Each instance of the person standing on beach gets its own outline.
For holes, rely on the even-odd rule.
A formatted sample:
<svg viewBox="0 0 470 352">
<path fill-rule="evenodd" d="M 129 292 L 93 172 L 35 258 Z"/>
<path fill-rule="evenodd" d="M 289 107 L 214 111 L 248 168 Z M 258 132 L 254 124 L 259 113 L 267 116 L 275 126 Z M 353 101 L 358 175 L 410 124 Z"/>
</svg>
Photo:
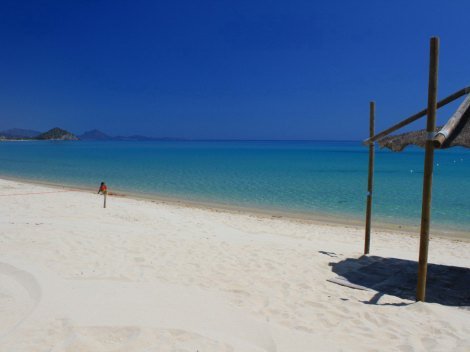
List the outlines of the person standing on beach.
<svg viewBox="0 0 470 352">
<path fill-rule="evenodd" d="M 98 192 L 99 195 L 100 193 L 104 195 L 104 200 L 103 207 L 106 208 L 107 193 L 108 193 L 107 187 L 105 183 L 103 182 L 102 181 L 99 189 Z"/>
<path fill-rule="evenodd" d="M 106 195 L 107 193 L 107 187 L 105 183 L 106 182 L 101 182 L 100 189 L 99 187 L 98 194 L 102 193 L 100 194 Z"/>
</svg>

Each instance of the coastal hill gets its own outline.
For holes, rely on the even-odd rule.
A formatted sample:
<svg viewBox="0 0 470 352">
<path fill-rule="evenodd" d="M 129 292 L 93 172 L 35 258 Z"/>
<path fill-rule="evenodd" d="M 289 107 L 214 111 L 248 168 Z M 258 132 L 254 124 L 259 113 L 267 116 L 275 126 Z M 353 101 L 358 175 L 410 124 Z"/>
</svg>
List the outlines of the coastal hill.
<svg viewBox="0 0 470 352">
<path fill-rule="evenodd" d="M 93 130 L 87 131 L 82 134 L 78 136 L 80 140 L 89 141 L 106 141 L 111 140 L 114 138 L 110 136 L 101 131 L 95 129 Z"/>
<path fill-rule="evenodd" d="M 79 140 L 75 135 L 65 130 L 56 127 L 44 133 L 40 134 L 33 139 L 44 140 L 68 140 L 70 141 L 75 140 Z"/>
<path fill-rule="evenodd" d="M 46 132 L 42 133 L 41 132 L 32 130 L 15 128 L 2 131 L 0 131 L 0 140 L 67 140 L 74 141 L 79 139 L 75 135 L 65 130 L 56 127 Z"/>
<path fill-rule="evenodd" d="M 180 141 L 185 139 L 177 138 L 158 138 L 139 135 L 123 136 L 111 136 L 99 130 L 95 129 L 85 132 L 79 136 L 60 128 L 56 127 L 44 133 L 36 131 L 16 128 L 0 131 L 0 140 L 59 140 L 74 141 L 78 140 L 87 141 Z"/>
</svg>

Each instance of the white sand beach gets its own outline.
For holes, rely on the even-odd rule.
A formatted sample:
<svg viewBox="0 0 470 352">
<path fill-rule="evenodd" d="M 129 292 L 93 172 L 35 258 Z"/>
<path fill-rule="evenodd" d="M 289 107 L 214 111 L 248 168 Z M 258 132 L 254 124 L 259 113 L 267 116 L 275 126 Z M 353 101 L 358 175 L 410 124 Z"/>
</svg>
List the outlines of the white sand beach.
<svg viewBox="0 0 470 352">
<path fill-rule="evenodd" d="M 373 230 L 371 257 L 361 259 L 363 244 L 363 228 L 350 225 L 325 224 L 171 204 L 162 202 L 109 196 L 107 209 L 102 209 L 102 197 L 91 192 L 75 191 L 0 179 L 0 352 L 35 351 L 200 351 L 470 351 L 470 306 L 459 307 L 459 300 L 469 296 L 465 283 L 446 282 L 430 276 L 430 298 L 442 303 L 417 303 L 403 296 L 414 293 L 414 284 L 402 279 L 401 273 L 414 270 L 418 254 L 418 235 Z M 451 266 L 466 268 L 458 271 L 468 278 L 470 263 L 470 242 L 432 236 L 428 261 L 444 272 Z M 341 275 L 369 290 L 354 289 L 326 281 Z M 390 287 L 399 289 L 395 296 Z"/>
</svg>

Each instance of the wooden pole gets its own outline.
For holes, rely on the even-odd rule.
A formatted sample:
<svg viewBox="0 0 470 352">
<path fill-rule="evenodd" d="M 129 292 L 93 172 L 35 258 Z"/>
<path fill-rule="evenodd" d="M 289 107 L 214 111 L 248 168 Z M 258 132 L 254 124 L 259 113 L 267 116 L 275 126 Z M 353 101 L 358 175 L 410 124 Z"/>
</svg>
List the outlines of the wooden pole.
<svg viewBox="0 0 470 352">
<path fill-rule="evenodd" d="M 375 152 L 374 147 L 374 142 L 369 142 L 369 153 L 368 176 L 367 200 L 366 211 L 365 238 L 364 251 L 364 255 L 369 254 L 370 248 L 371 217 L 372 207 L 373 178 L 374 170 L 374 156 Z M 370 131 L 369 133 L 370 137 L 374 137 L 375 127 L 374 128 L 375 121 L 375 102 L 371 101 L 370 104 Z"/>
<path fill-rule="evenodd" d="M 418 279 L 416 297 L 418 301 L 424 301 L 425 299 L 429 238 L 429 234 L 431 215 L 432 175 L 433 177 L 434 149 L 433 140 L 436 121 L 437 99 L 438 69 L 439 43 L 439 38 L 432 37 L 430 43 L 430 58 L 429 75 L 427 119 L 427 136 L 425 150 L 425 155 L 423 185 L 422 210 L 420 236 L 419 258 L 418 271 Z"/>
<path fill-rule="evenodd" d="M 107 193 L 106 191 L 104 194 L 104 203 L 103 207 L 106 208 Z"/>
<path fill-rule="evenodd" d="M 470 94 L 465 99 L 461 104 L 457 110 L 448 121 L 435 136 L 433 142 L 435 149 L 441 148 L 449 137 L 452 137 L 452 135 L 463 119 L 465 119 L 468 115 L 466 117 L 466 113 L 470 106 Z"/>
</svg>

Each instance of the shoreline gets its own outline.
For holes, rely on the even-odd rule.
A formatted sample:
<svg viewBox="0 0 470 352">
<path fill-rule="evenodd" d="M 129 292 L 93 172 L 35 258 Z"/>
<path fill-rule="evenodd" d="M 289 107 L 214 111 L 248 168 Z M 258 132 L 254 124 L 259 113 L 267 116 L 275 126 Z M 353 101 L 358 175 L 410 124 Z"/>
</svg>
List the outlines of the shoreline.
<svg viewBox="0 0 470 352">
<path fill-rule="evenodd" d="M 214 212 L 223 212 L 235 214 L 240 214 L 262 218 L 281 219 L 293 222 L 335 226 L 342 227 L 351 227 L 359 230 L 364 228 L 364 218 L 355 219 L 351 216 L 337 214 L 315 213 L 291 212 L 272 209 L 239 206 L 223 203 L 190 200 L 173 197 L 168 197 L 154 194 L 148 195 L 120 190 L 112 191 L 107 195 L 114 197 L 127 198 L 137 200 L 182 207 L 199 209 Z M 43 181 L 0 175 L 0 179 L 27 184 L 44 186 L 57 189 L 63 189 L 88 193 L 91 191 L 91 187 L 56 183 L 47 181 Z M 419 226 L 415 226 L 407 224 L 390 223 L 381 221 L 372 221 L 372 233 L 375 231 L 390 231 L 399 234 L 419 237 Z M 456 230 L 454 229 L 448 230 L 438 226 L 431 229 L 431 237 L 470 242 L 470 234 L 463 230 Z"/>
</svg>

